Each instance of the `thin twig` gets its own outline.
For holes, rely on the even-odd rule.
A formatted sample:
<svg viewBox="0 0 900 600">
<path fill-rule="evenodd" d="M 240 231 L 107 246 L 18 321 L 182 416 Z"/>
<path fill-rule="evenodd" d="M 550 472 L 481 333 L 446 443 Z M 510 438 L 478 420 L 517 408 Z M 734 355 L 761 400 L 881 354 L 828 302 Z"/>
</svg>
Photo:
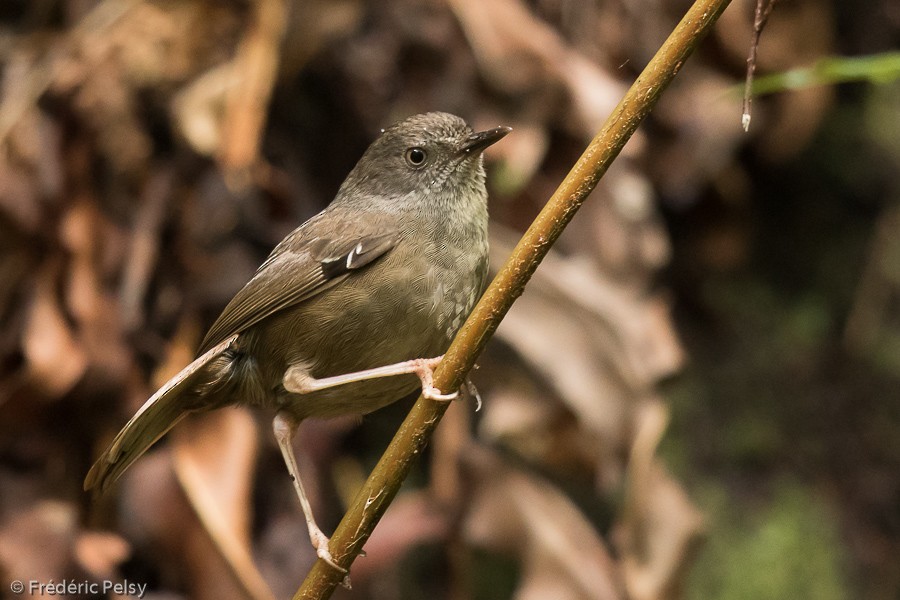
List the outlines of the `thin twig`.
<svg viewBox="0 0 900 600">
<path fill-rule="evenodd" d="M 664 90 L 728 4 L 730 0 L 697 0 L 638 78 L 519 242 L 508 261 L 501 269 L 450 346 L 435 374 L 435 385 L 442 390 L 458 389 L 489 339 L 543 258 L 639 125 L 655 105 Z M 447 405 L 420 397 L 412 409 L 337 528 L 331 540 L 330 550 L 336 563 L 348 569 L 391 502 L 415 459 L 423 451 Z M 344 575 L 318 559 L 295 595 L 294 600 L 328 598 Z"/>
<path fill-rule="evenodd" d="M 752 84 L 756 68 L 758 47 L 761 34 L 765 26 L 777 0 L 757 0 L 752 37 L 749 54 L 747 61 L 747 68 L 744 95 L 742 107 L 742 125 L 745 132 L 749 130 L 751 114 Z"/>
</svg>

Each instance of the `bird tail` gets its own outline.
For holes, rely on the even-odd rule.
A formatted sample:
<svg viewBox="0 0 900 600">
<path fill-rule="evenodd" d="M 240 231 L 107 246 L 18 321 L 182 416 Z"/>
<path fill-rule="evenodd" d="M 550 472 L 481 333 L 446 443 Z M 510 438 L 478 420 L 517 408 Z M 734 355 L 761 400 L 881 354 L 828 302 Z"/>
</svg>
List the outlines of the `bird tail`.
<svg viewBox="0 0 900 600">
<path fill-rule="evenodd" d="M 188 413 L 188 405 L 183 400 L 184 393 L 195 390 L 205 371 L 204 367 L 225 352 L 238 337 L 234 335 L 215 346 L 194 361 L 171 379 L 146 402 L 121 430 L 107 449 L 89 470 L 84 482 L 84 489 L 102 493 L 121 476 L 123 472 Z"/>
</svg>

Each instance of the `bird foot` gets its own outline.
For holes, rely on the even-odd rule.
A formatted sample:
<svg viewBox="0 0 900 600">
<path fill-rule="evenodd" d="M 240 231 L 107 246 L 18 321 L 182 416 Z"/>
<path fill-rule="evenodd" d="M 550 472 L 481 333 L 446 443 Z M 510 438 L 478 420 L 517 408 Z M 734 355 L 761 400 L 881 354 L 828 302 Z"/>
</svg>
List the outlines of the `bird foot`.
<svg viewBox="0 0 900 600">
<path fill-rule="evenodd" d="M 342 573 L 347 574 L 348 570 L 342 567 L 335 562 L 329 550 L 328 545 L 330 540 L 320 529 L 310 530 L 310 536 L 312 544 L 316 551 L 318 557 L 337 570 Z M 344 577 L 349 582 L 349 577 Z"/>
<path fill-rule="evenodd" d="M 433 369 L 442 361 L 443 355 L 438 357 L 423 359 L 416 359 L 410 362 L 413 372 L 420 378 L 422 385 L 422 396 L 428 399 L 440 401 L 451 401 L 456 399 L 460 395 L 456 392 L 446 394 L 442 393 L 433 383 Z"/>
</svg>

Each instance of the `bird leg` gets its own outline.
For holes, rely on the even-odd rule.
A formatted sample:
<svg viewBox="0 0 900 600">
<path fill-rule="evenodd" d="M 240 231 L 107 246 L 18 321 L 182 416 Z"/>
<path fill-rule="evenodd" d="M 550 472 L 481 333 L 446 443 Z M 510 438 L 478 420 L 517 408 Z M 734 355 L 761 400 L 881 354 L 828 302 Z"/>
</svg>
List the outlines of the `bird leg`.
<svg viewBox="0 0 900 600">
<path fill-rule="evenodd" d="M 347 569 L 335 564 L 328 547 L 329 539 L 316 524 L 309 501 L 301 481 L 300 475 L 292 444 L 292 440 L 300 423 L 283 412 L 279 412 L 273 422 L 274 434 L 299 498 L 308 528 L 312 545 L 316 550 L 317 556 L 342 573 L 347 573 Z"/>
<path fill-rule="evenodd" d="M 300 394 L 308 393 L 353 382 L 404 374 L 416 374 L 422 382 L 422 393 L 426 398 L 444 401 L 454 400 L 459 393 L 444 394 L 433 385 L 433 369 L 440 363 L 442 356 L 432 358 L 416 359 L 385 366 L 342 375 L 319 379 L 309 376 L 306 366 L 296 365 L 289 367 L 283 378 L 283 385 L 288 392 Z M 286 413 L 279 411 L 273 422 L 273 430 L 279 447 L 299 498 L 307 524 L 312 545 L 316 550 L 317 556 L 342 573 L 348 571 L 335 563 L 328 548 L 329 539 L 316 524 L 309 501 L 302 483 L 292 444 L 299 422 Z"/>
<path fill-rule="evenodd" d="M 448 401 L 457 398 L 458 392 L 444 394 L 433 385 L 433 370 L 440 362 L 443 356 L 439 356 L 434 358 L 416 359 L 352 373 L 319 379 L 312 378 L 305 367 L 297 365 L 289 367 L 283 378 L 283 385 L 288 392 L 300 394 L 308 393 L 353 382 L 405 374 L 416 374 L 422 382 L 422 393 L 424 397 L 435 400 Z"/>
</svg>

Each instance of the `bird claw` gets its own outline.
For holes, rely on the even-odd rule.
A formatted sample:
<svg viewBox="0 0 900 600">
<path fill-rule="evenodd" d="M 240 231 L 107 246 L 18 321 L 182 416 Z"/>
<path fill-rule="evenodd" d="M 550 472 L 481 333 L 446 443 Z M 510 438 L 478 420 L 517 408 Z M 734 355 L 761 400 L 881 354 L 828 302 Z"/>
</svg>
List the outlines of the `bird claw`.
<svg viewBox="0 0 900 600">
<path fill-rule="evenodd" d="M 316 551 L 318 557 L 337 570 L 342 573 L 347 574 L 348 570 L 342 567 L 335 562 L 329 550 L 328 546 L 330 539 L 320 531 L 315 532 L 311 532 L 311 536 L 312 544 Z M 345 577 L 348 581 L 349 584 L 349 577 Z"/>
<path fill-rule="evenodd" d="M 339 572 L 346 574 L 349 573 L 347 569 L 342 567 L 335 562 L 332 557 L 330 553 L 327 549 L 317 549 L 317 556 Z"/>
<path fill-rule="evenodd" d="M 423 387 L 422 394 L 426 399 L 441 401 L 450 401 L 454 400 L 458 397 L 459 393 L 455 392 L 447 394 L 443 394 L 439 389 L 433 386 L 426 387 Z"/>
<path fill-rule="evenodd" d="M 466 378 L 463 390 L 464 389 L 467 395 L 475 401 L 475 412 L 479 412 L 482 407 L 482 398 L 475 385 L 470 378 Z"/>
</svg>

